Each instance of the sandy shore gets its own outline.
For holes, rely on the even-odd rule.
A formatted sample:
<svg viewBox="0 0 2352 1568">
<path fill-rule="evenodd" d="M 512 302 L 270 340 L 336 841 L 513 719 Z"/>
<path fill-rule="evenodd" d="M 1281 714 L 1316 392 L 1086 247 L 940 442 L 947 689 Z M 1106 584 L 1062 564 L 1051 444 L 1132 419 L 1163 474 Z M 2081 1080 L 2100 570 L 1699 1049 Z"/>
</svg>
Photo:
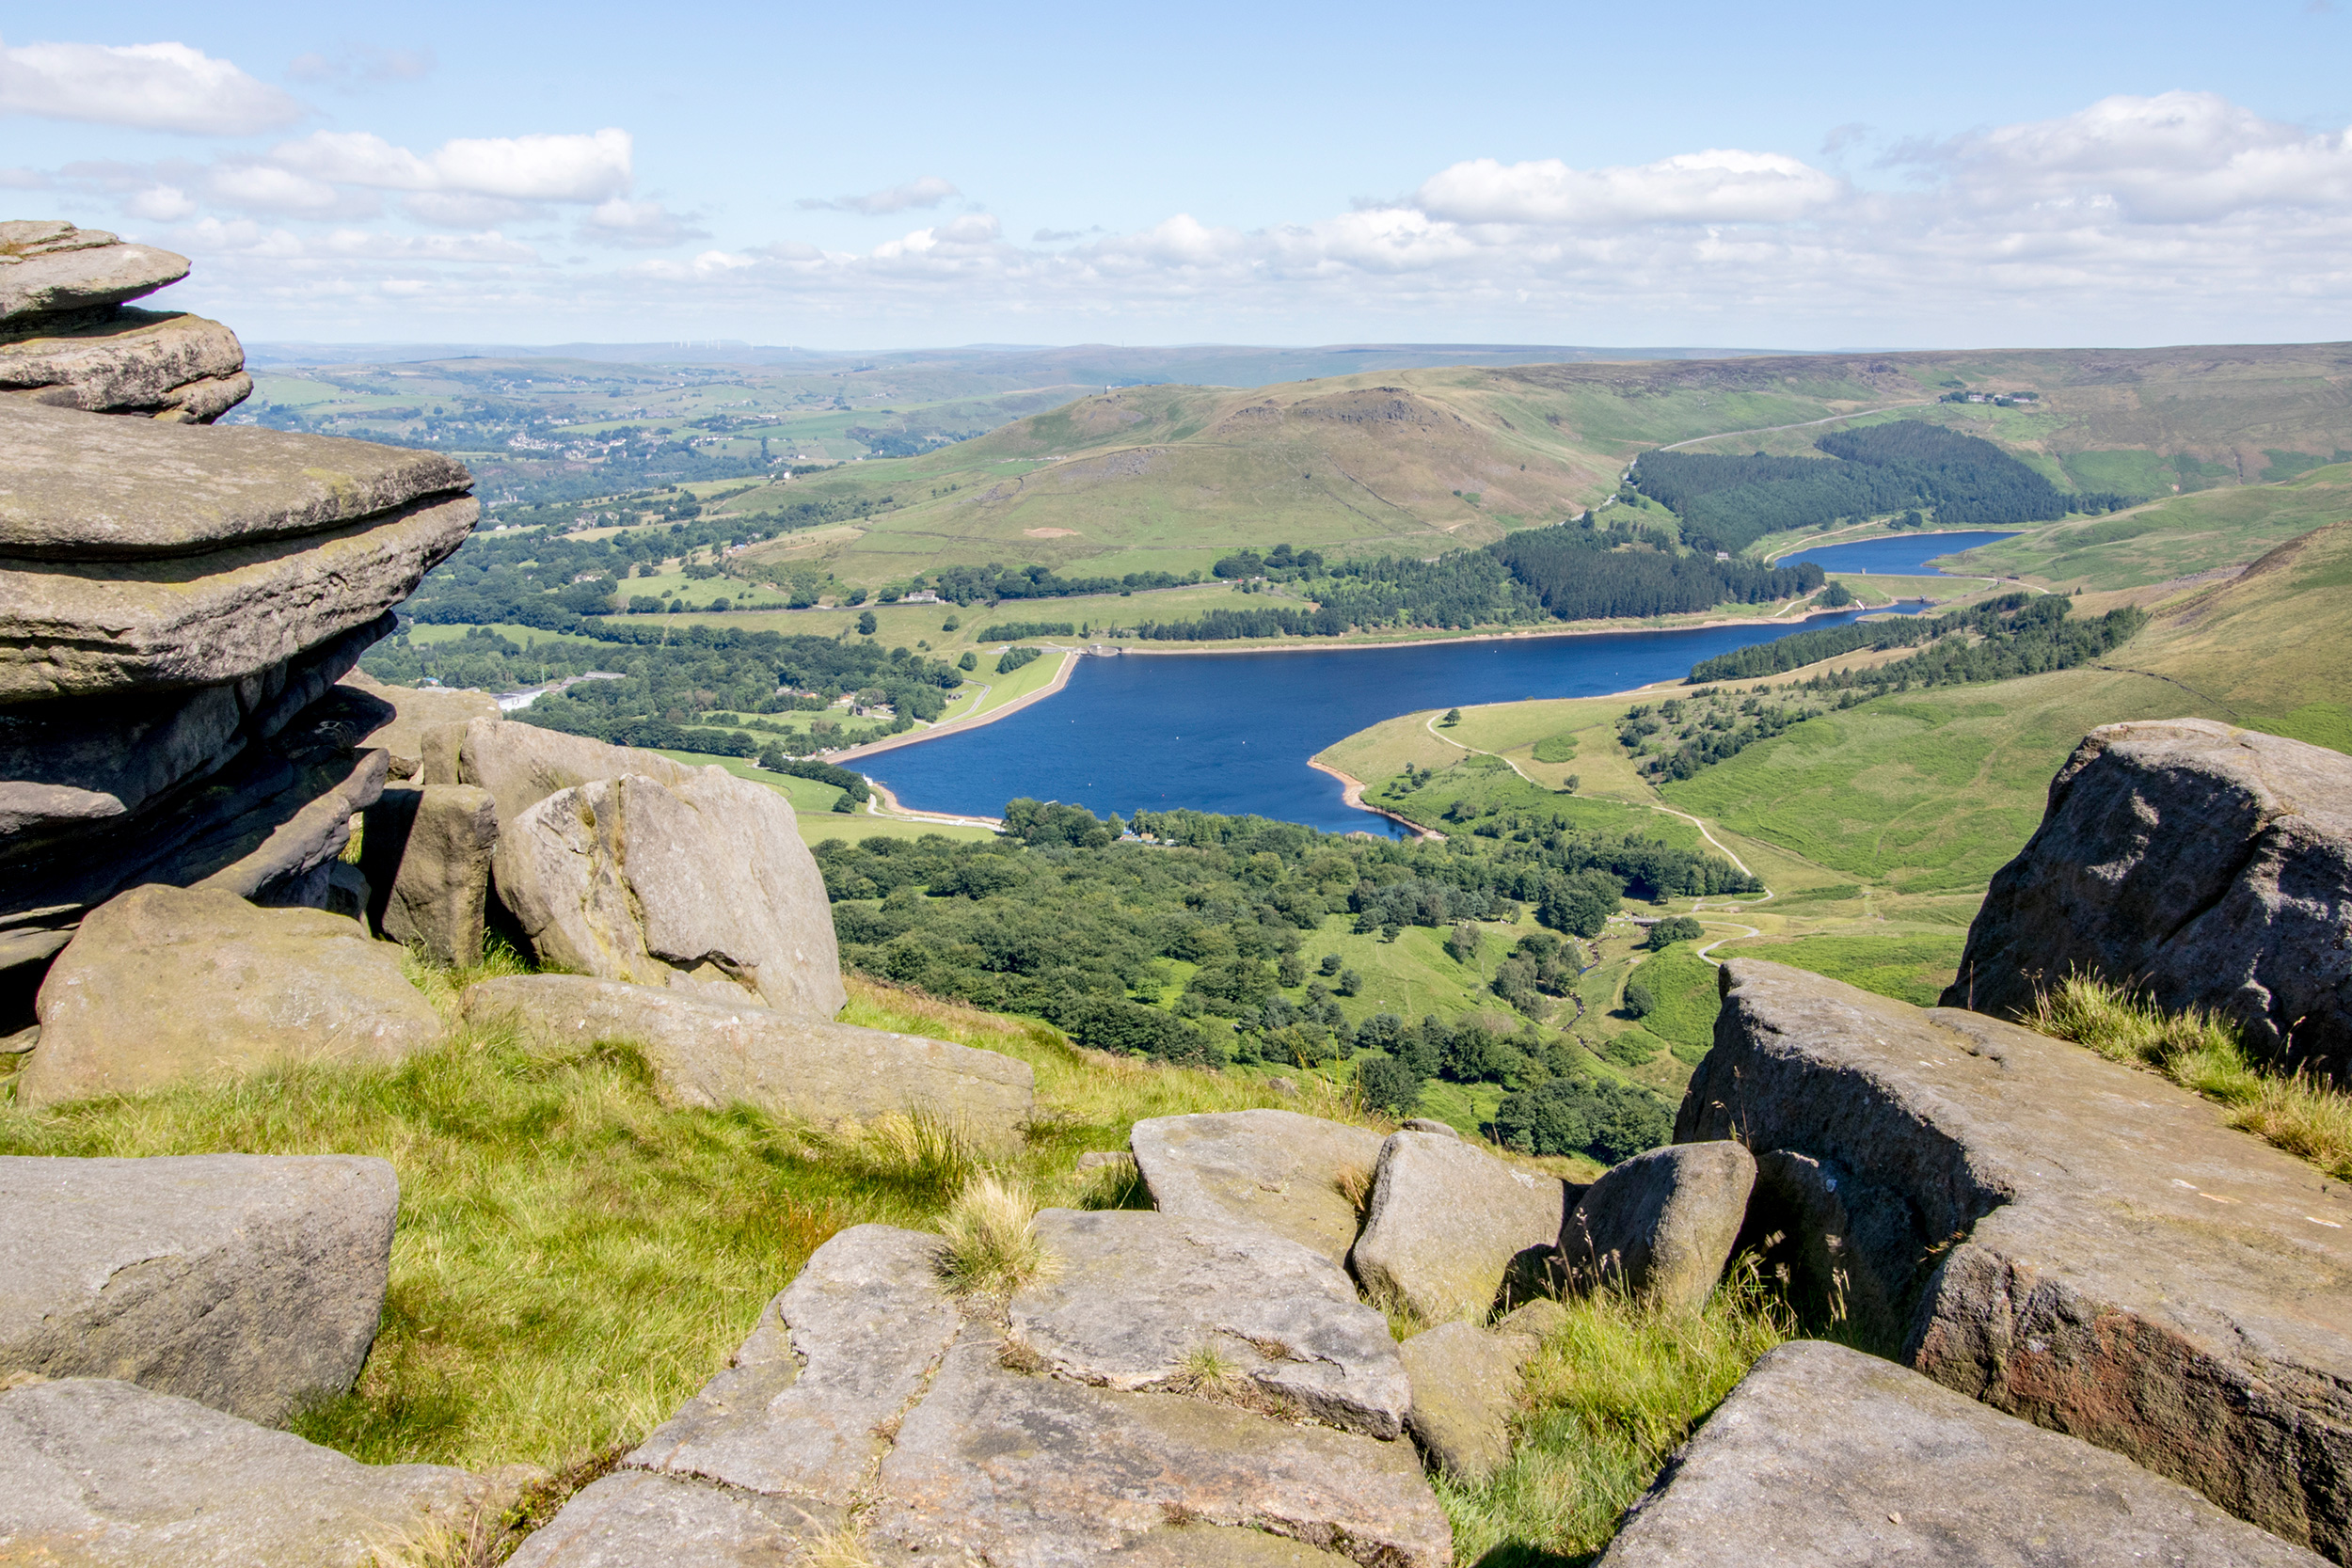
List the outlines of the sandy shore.
<svg viewBox="0 0 2352 1568">
<path fill-rule="evenodd" d="M 1735 626 L 1791 626 L 1819 616 L 1844 614 L 1857 609 L 1869 614 L 1871 608 L 1856 606 L 1838 610 L 1821 609 L 1797 622 L 1768 616 L 1722 618 L 1668 625 L 1619 624 L 1560 629 L 1540 628 L 1500 632 L 1404 637 L 1379 641 L 1348 641 L 1316 639 L 1237 646 L 1191 644 L 1172 647 L 1143 647 L 1125 641 L 1110 644 L 1122 655 L 1140 657 L 1190 657 L 1251 654 L 1374 650 L 1410 647 L 1431 647 L 1486 641 L 1565 639 L 1590 636 L 1659 634 Z"/>
<path fill-rule="evenodd" d="M 877 811 L 869 801 L 868 815 L 913 822 L 957 826 L 983 827 L 1001 832 L 1003 825 L 1002 818 L 926 812 L 905 807 L 886 785 L 868 780 L 868 787 L 882 809 Z"/>
<path fill-rule="evenodd" d="M 1046 685 L 985 714 L 952 721 L 925 729 L 914 730 L 840 752 L 824 753 L 823 760 L 839 765 L 894 749 L 985 726 L 1062 690 L 1081 657 L 1087 656 L 1075 650 L 1054 650 L 1066 654 L 1060 668 Z"/>
<path fill-rule="evenodd" d="M 1406 828 L 1420 839 L 1442 842 L 1446 835 L 1425 828 L 1398 814 L 1375 805 L 1368 805 L 1361 800 L 1366 784 L 1311 755 L 1307 761 L 1308 767 L 1342 781 L 1343 802 L 1350 807 L 1382 816 Z"/>
</svg>

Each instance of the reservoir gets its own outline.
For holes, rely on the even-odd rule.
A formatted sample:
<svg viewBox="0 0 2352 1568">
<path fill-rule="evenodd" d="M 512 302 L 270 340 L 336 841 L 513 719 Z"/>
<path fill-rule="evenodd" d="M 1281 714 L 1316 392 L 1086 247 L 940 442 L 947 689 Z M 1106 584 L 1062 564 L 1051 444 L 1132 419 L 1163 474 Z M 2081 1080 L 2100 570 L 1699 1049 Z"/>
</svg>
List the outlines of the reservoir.
<svg viewBox="0 0 2352 1568">
<path fill-rule="evenodd" d="M 854 766 L 891 788 L 909 809 L 995 816 L 1009 800 L 1024 796 L 1082 804 L 1100 815 L 1181 808 L 1225 814 L 1255 814 L 1335 832 L 1389 830 L 1388 819 L 1346 805 L 1339 781 L 1308 766 L 1307 758 L 1344 736 L 1388 718 L 1423 708 L 1604 694 L 1685 675 L 1699 659 L 1800 631 L 1847 624 L 1859 612 L 1848 610 L 1779 625 L 1539 637 L 1346 649 L 1081 657 L 1063 691 L 993 723 L 872 755 Z M 1951 549 L 1950 537 L 1904 540 L 1913 555 Z"/>
<path fill-rule="evenodd" d="M 1775 558 L 1773 565 L 1791 565 L 1813 562 L 1830 572 L 1867 572 L 1877 575 L 1915 576 L 1942 575 L 1928 562 L 2013 537 L 2013 531 L 1901 534 L 1806 549 Z"/>
</svg>

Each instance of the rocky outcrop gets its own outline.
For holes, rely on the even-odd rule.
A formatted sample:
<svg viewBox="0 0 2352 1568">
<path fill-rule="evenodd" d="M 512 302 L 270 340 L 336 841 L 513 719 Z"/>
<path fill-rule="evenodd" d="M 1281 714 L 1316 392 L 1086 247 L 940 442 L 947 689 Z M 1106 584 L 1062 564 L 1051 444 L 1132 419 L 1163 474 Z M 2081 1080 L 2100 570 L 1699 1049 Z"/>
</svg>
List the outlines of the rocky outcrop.
<svg viewBox="0 0 2352 1568">
<path fill-rule="evenodd" d="M 1745 1218 L 1756 1175 L 1756 1161 L 1741 1144 L 1725 1140 L 1657 1148 L 1619 1164 L 1584 1193 L 1565 1222 L 1560 1237 L 1560 1264 L 1567 1280 L 1579 1289 L 1620 1288 L 1647 1304 L 1671 1311 L 1692 1311 L 1705 1305 L 1724 1272 Z"/>
<path fill-rule="evenodd" d="M 2044 821 L 2015 860 L 1995 875 L 1944 1005 L 2016 1017 L 2031 1006 L 2035 991 L 2078 971 L 2144 990 L 2168 1010 L 2204 1007 L 2237 1020 L 2258 1045 L 2290 1065 L 2352 1076 L 2352 757 L 2319 747 L 2204 720 L 2117 724 L 2090 732 L 2052 782 Z"/>
<path fill-rule="evenodd" d="M 1475 1485 L 1486 1481 L 1510 1458 L 1512 1418 L 1518 1412 L 1524 1365 L 1541 1349 L 1545 1338 L 1565 1321 L 1565 1311 L 1552 1301 L 1536 1300 L 1511 1312 L 1489 1330 L 1462 1320 L 1451 1321 L 1406 1339 L 1397 1347 L 1412 1386 L 1409 1423 L 1413 1436 L 1433 1465 L 1463 1484 Z"/>
<path fill-rule="evenodd" d="M 219 1154 L 140 1159 L 0 1158 L 0 1385 L 11 1374 L 119 1379 L 268 1424 L 352 1386 L 373 1339 L 388 1277 L 399 1185 L 388 1162 L 354 1157 L 274 1157 Z"/>
<path fill-rule="evenodd" d="M 194 1402 L 116 1381 L 73 1378 L 0 1390 L 0 1552 L 10 1560 L 69 1568 L 251 1568 L 257 1564 L 302 1564 L 309 1568 L 374 1568 L 382 1550 L 458 1522 L 481 1486 L 462 1470 L 421 1465 L 376 1466 Z"/>
<path fill-rule="evenodd" d="M 2311 1166 L 2224 1125 L 2221 1109 L 2159 1078 L 1974 1012 L 1913 1007 L 1792 968 L 1736 958 L 1727 962 L 1715 1046 L 1693 1079 L 1677 1122 L 1678 1142 L 1740 1136 L 1767 1164 L 1780 1151 L 1867 1179 L 1836 1189 L 1852 1229 L 1836 1255 L 1904 1324 L 1904 1358 L 1937 1381 L 1991 1405 L 2123 1454 L 2199 1491 L 2228 1511 L 2341 1560 L 2352 1552 L 2352 1501 L 2337 1478 L 2352 1472 L 2352 1197 Z M 1758 1229 L 1790 1228 L 1801 1212 L 1759 1214 Z"/>
<path fill-rule="evenodd" d="M 712 767 L 670 783 L 632 773 L 563 789 L 510 818 L 502 812 L 495 864 L 497 892 L 542 964 L 599 977 L 671 987 L 716 1000 L 759 1003 L 802 1017 L 829 1018 L 845 1004 L 831 908 L 812 855 L 797 832 L 792 807 L 780 792 Z"/>
<path fill-rule="evenodd" d="M 1036 1217 L 1037 1235 L 1056 1263 L 1053 1275 L 1019 1290 L 1009 1302 L 1009 1338 L 1058 1375 L 1098 1386 L 1128 1390 L 1220 1386 L 1259 1396 L 1269 1405 L 1384 1440 L 1399 1436 L 1411 1392 L 1383 1315 L 1361 1302 L 1344 1273 L 1306 1246 L 1255 1227 L 1127 1211 L 1089 1212 L 1048 1209 Z"/>
<path fill-rule="evenodd" d="M 241 345 L 229 328 L 198 316 L 125 309 L 123 305 L 179 280 L 190 270 L 186 258 L 60 221 L 0 221 L 0 392 L 26 402 L 90 412 L 141 415 L 174 422 L 209 423 L 251 393 Z"/>
<path fill-rule="evenodd" d="M 1131 1129 L 1131 1150 L 1158 1211 L 1186 1220 L 1230 1219 L 1254 1225 L 1298 1243 L 1335 1263 L 1343 1263 L 1359 1229 L 1359 1203 L 1368 1195 L 1383 1140 L 1372 1131 L 1286 1111 L 1259 1109 L 1141 1119 Z"/>
<path fill-rule="evenodd" d="M 1028 1065 L 997 1053 L 770 1009 L 754 1004 L 724 1004 L 684 992 L 577 975 L 543 974 L 495 978 L 471 985 L 460 999 L 464 1017 L 478 1022 L 508 1021 L 528 1031 L 568 1040 L 619 1039 L 644 1052 L 661 1097 L 673 1103 L 712 1108 L 745 1102 L 820 1122 L 920 1112 L 957 1123 L 969 1136 L 990 1145 L 1014 1141 L 1033 1104 L 1034 1074 Z"/>
<path fill-rule="evenodd" d="M 261 909 L 229 889 L 150 885 L 121 895 L 92 912 L 49 971 L 39 995 L 41 1038 L 16 1081 L 19 1104 L 42 1105 L 100 1095 L 135 1093 L 180 1079 L 290 1062 L 387 1063 L 438 1040 L 443 1027 L 437 1011 L 403 974 L 399 948 L 371 940 L 357 922 L 313 909 Z"/>
<path fill-rule="evenodd" d="M 85 911 L 140 882 L 215 882 L 266 901 L 320 904 L 336 895 L 328 864 L 347 839 L 350 816 L 375 799 L 386 770 L 358 742 L 395 716 L 386 704 L 335 684 L 393 623 L 388 610 L 466 537 L 475 516 L 466 470 L 439 455 L 250 428 L 205 428 L 118 419 L 0 397 L 0 975 L 53 957 Z"/>
<path fill-rule="evenodd" d="M 1559 1179 L 1518 1170 L 1455 1135 L 1401 1132 L 1388 1138 L 1381 1148 L 1366 1221 L 1349 1259 L 1357 1276 L 1375 1299 L 1389 1298 L 1430 1323 L 1463 1315 L 1482 1319 L 1495 1303 L 1505 1277 L 1523 1253 L 1550 1255 L 1565 1220 L 1566 1188 Z"/>
<path fill-rule="evenodd" d="M 1881 1562 L 1975 1568 L 1987 1564 L 2062 1564 L 2099 1568 L 2189 1563 L 2223 1568 L 2317 1568 L 2326 1560 L 2225 1514 L 2194 1493 L 2099 1449 L 1991 1410 L 1900 1367 L 1831 1343 L 1799 1341 L 1768 1353 L 1670 1463 L 1600 1560 L 1602 1568 L 1724 1568 L 1758 1562 L 1799 1568 Z"/>
</svg>

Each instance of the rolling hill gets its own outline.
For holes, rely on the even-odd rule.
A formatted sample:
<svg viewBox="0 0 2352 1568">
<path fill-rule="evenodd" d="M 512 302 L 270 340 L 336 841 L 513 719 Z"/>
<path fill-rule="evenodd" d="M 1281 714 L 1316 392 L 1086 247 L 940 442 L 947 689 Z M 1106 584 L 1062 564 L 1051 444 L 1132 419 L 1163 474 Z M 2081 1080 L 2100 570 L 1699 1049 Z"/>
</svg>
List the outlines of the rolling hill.
<svg viewBox="0 0 2352 1568">
<path fill-rule="evenodd" d="M 1202 570 L 1222 552 L 1285 541 L 1328 553 L 1436 553 L 1557 519 L 1613 493 L 1627 459 L 1659 445 L 1804 454 L 1827 426 L 1876 419 L 1926 419 L 1995 440 L 2069 491 L 2097 489 L 2168 497 L 2304 474 L 2352 445 L 2352 344 L 2225 348 L 1841 355 L 1391 370 L 1244 389 L 1186 386 L 1133 387 L 1088 397 L 917 458 L 853 464 L 734 497 L 730 510 L 757 518 L 815 503 L 869 501 L 880 513 L 824 541 L 780 539 L 761 551 L 821 561 L 847 582 L 879 584 L 949 564 L 1031 562 L 1090 575 Z M 1952 390 L 2037 391 L 2038 405 L 2011 407 L 1938 401 Z"/>
</svg>

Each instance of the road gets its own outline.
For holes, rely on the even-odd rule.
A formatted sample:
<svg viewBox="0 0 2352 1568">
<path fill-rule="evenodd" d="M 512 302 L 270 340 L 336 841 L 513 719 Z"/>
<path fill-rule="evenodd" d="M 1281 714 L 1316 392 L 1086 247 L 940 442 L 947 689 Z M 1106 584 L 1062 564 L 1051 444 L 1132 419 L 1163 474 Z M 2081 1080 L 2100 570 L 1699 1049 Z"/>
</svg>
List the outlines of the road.
<svg viewBox="0 0 2352 1568">
<path fill-rule="evenodd" d="M 1844 414 L 1784 425 L 1717 433 L 1666 445 L 1656 450 L 1668 451 L 1706 441 L 1804 428 L 1858 418 L 1899 408 L 1928 406 L 1934 401 L 1922 399 L 1872 408 L 1856 410 Z"/>
</svg>

